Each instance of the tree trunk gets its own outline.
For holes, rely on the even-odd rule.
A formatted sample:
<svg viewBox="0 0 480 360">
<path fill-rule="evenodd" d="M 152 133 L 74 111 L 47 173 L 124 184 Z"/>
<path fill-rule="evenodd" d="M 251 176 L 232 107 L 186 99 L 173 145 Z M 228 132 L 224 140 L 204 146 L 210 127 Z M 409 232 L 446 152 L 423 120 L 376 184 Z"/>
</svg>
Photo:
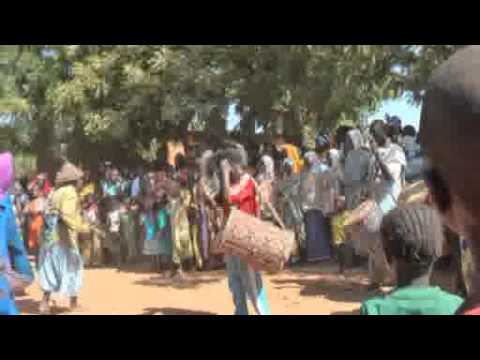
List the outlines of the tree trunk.
<svg viewBox="0 0 480 360">
<path fill-rule="evenodd" d="M 51 120 L 47 116 L 39 115 L 38 120 L 38 131 L 35 139 L 33 148 L 34 152 L 37 156 L 37 171 L 41 172 L 45 172 L 49 175 L 49 179 L 53 181 L 56 173 L 59 161 L 57 154 L 58 154 L 53 124 Z"/>
</svg>

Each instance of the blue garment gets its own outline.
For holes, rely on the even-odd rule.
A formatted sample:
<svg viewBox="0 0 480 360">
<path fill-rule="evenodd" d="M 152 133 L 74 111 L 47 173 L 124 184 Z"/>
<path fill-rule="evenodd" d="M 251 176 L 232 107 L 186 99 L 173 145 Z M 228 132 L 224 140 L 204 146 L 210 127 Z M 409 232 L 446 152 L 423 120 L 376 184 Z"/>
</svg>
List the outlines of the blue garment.
<svg viewBox="0 0 480 360">
<path fill-rule="evenodd" d="M 134 198 L 140 196 L 141 190 L 141 184 L 140 177 L 136 177 L 133 181 L 131 187 L 131 197 Z"/>
<path fill-rule="evenodd" d="M 383 215 L 387 214 L 397 206 L 397 202 L 401 192 L 401 186 L 395 181 L 388 181 L 390 182 L 385 181 L 385 186 L 380 196 L 380 197 L 377 201 L 378 205 L 381 210 Z"/>
<path fill-rule="evenodd" d="M 115 197 L 119 195 L 120 195 L 121 189 L 121 182 L 116 182 L 106 181 L 102 183 L 102 187 L 103 195 L 107 197 Z"/>
<path fill-rule="evenodd" d="M 8 267 L 10 267 L 17 273 L 21 275 L 30 283 L 34 281 L 34 275 L 30 265 L 23 241 L 17 226 L 10 195 L 6 194 L 0 201 L 0 261 Z M 10 283 L 5 275 L 0 275 L 0 315 L 17 315 L 18 311 L 15 304 L 14 295 Z M 10 247 L 11 252 L 8 251 Z"/>
<path fill-rule="evenodd" d="M 78 296 L 82 283 L 82 279 L 83 261 L 77 249 L 66 245 L 59 241 L 56 241 L 50 244 L 45 244 L 41 249 L 39 259 L 39 273 L 40 287 L 44 292 L 59 293 L 64 296 L 73 297 Z"/>
<path fill-rule="evenodd" d="M 329 167 L 325 164 L 322 162 L 316 163 L 318 164 L 313 165 L 311 171 L 315 174 L 321 174 L 326 172 L 327 170 L 328 172 Z"/>
<path fill-rule="evenodd" d="M 304 216 L 306 237 L 307 260 L 312 262 L 317 261 L 327 260 L 331 258 L 331 243 L 332 234 L 330 224 L 327 218 L 323 215 L 322 211 L 316 209 L 312 209 L 305 212 Z"/>
<path fill-rule="evenodd" d="M 161 255 L 160 242 L 157 236 L 157 230 L 156 219 L 151 217 L 156 216 L 153 214 L 146 213 L 142 216 L 141 221 L 145 230 L 145 237 L 144 242 L 143 255 L 151 256 Z"/>
<path fill-rule="evenodd" d="M 269 315 L 271 314 L 261 276 L 259 272 L 255 271 L 246 263 L 236 256 L 226 256 L 225 260 L 228 277 L 228 282 L 230 290 L 232 293 L 235 306 L 235 315 L 248 315 L 247 297 L 250 299 L 258 315 Z"/>
</svg>

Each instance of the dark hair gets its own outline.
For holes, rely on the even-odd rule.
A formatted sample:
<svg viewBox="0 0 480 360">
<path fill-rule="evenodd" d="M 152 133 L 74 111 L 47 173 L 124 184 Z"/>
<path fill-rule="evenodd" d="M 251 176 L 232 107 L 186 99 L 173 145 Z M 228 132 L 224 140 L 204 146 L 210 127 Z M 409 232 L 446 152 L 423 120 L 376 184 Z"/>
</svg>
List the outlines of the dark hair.
<svg viewBox="0 0 480 360">
<path fill-rule="evenodd" d="M 381 234 L 387 260 L 400 259 L 411 267 L 411 272 L 412 276 L 417 277 L 427 274 L 433 264 L 442 254 L 444 238 L 442 221 L 435 209 L 429 206 L 422 204 L 409 204 L 398 207 L 385 216 L 381 225 Z"/>
<path fill-rule="evenodd" d="M 262 155 L 268 155 L 272 157 L 273 157 L 274 153 L 274 146 L 270 143 L 265 143 L 264 142 L 263 147 Z"/>
<path fill-rule="evenodd" d="M 336 130 L 335 137 L 335 142 L 340 148 L 340 145 L 345 143 L 347 135 L 347 134 L 349 131 L 354 129 L 353 127 L 349 126 L 342 125 Z"/>
<path fill-rule="evenodd" d="M 181 154 L 177 154 L 175 158 L 175 164 L 177 168 L 178 169 L 182 169 L 186 167 L 187 165 L 187 159 Z"/>
<path fill-rule="evenodd" d="M 446 178 L 441 174 L 440 170 L 433 168 L 429 167 L 425 167 L 424 172 L 424 178 L 426 183 L 429 188 L 432 195 L 434 201 L 438 208 L 441 213 L 444 213 L 450 209 L 451 205 L 451 199 L 450 190 Z"/>
<path fill-rule="evenodd" d="M 417 133 L 414 127 L 410 125 L 408 125 L 403 128 L 402 133 L 403 136 L 407 136 L 416 137 L 417 135 Z"/>
<path fill-rule="evenodd" d="M 370 131 L 375 140 L 378 144 L 379 146 L 383 146 L 384 145 L 389 134 L 388 131 L 389 131 L 387 126 L 383 120 L 375 120 L 370 126 Z"/>
<path fill-rule="evenodd" d="M 402 133 L 402 129 L 400 125 L 396 124 L 389 124 L 386 126 L 387 130 L 387 136 L 391 138 L 394 142 L 398 142 L 398 139 L 399 137 Z"/>
</svg>

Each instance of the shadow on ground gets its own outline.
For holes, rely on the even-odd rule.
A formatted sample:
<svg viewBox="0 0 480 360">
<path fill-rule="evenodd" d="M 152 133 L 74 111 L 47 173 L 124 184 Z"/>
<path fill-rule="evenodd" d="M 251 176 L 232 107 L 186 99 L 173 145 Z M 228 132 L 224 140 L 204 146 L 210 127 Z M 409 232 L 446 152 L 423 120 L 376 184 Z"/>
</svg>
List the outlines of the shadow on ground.
<svg viewBox="0 0 480 360">
<path fill-rule="evenodd" d="M 40 315 L 39 309 L 40 305 L 40 301 L 35 301 L 31 299 L 17 299 L 16 304 L 18 309 L 21 314 L 32 315 Z M 70 309 L 67 307 L 51 306 L 51 315 L 59 315 L 64 314 L 70 312 Z"/>
<path fill-rule="evenodd" d="M 169 277 L 157 276 L 153 276 L 148 279 L 144 280 L 137 281 L 133 284 L 138 285 L 146 286 L 167 287 L 171 287 L 179 289 L 188 289 L 197 287 L 202 285 L 219 282 L 223 280 L 226 277 L 219 274 L 220 275 L 204 275 L 200 273 L 188 273 L 182 281 L 175 280 Z"/>
<path fill-rule="evenodd" d="M 142 314 L 139 315 L 178 315 L 189 316 L 194 315 L 205 316 L 209 316 L 218 315 L 218 314 L 210 312 L 192 310 L 175 308 L 146 308 Z"/>
<path fill-rule="evenodd" d="M 360 314 L 360 308 L 350 311 L 340 311 L 331 313 L 330 315 L 343 316 L 345 315 L 350 316 L 356 316 Z"/>
<path fill-rule="evenodd" d="M 315 279 L 296 279 L 296 278 L 272 280 L 272 282 L 276 288 L 280 290 L 285 287 L 294 286 L 298 286 L 301 288 L 300 293 L 303 296 L 313 296 L 324 297 L 332 301 L 347 302 L 360 302 L 372 295 L 368 293 L 366 286 L 355 282 L 344 281 L 339 279 L 325 279 L 320 277 Z"/>
</svg>

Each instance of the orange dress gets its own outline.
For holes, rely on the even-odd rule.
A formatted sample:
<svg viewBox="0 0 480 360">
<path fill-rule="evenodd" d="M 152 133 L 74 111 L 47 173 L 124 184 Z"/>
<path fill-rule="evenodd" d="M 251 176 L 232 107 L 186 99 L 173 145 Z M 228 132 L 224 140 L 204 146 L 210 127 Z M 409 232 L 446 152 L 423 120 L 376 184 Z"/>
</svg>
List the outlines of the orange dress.
<svg viewBox="0 0 480 360">
<path fill-rule="evenodd" d="M 294 145 L 290 144 L 285 144 L 280 147 L 287 153 L 288 158 L 290 158 L 294 163 L 294 170 L 296 174 L 298 174 L 302 171 L 303 163 L 300 156 L 300 152 L 298 148 Z"/>
<path fill-rule="evenodd" d="M 176 167 L 176 163 L 175 163 L 177 155 L 181 155 L 186 156 L 186 153 L 185 148 L 182 142 L 168 141 L 167 144 L 167 162 L 170 166 L 175 167 Z"/>
<path fill-rule="evenodd" d="M 40 243 L 40 239 L 42 232 L 44 222 L 43 217 L 44 206 L 45 204 L 43 198 L 35 198 L 29 205 L 28 209 L 31 215 L 31 221 L 28 234 L 28 245 L 29 249 L 38 249 Z"/>
</svg>

